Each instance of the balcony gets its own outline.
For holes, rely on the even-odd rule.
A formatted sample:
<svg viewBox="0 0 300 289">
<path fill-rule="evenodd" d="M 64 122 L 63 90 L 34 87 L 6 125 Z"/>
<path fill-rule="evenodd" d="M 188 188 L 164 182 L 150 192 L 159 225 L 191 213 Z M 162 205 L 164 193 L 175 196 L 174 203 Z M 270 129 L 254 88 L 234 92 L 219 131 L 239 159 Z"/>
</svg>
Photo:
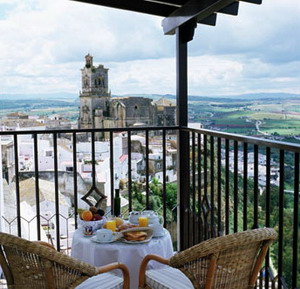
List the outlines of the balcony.
<svg viewBox="0 0 300 289">
<path fill-rule="evenodd" d="M 123 202 L 122 213 L 125 217 L 131 210 L 154 209 L 165 218 L 165 227 L 171 232 L 175 250 L 182 250 L 204 240 L 226 234 L 264 226 L 273 227 L 277 230 L 279 237 L 267 257 L 256 288 L 296 288 L 299 277 L 298 267 L 299 191 L 299 145 L 285 143 L 206 130 L 199 130 L 176 126 L 172 127 L 148 127 L 107 129 L 0 132 L 3 172 L 6 180 L 1 187 L 4 205 L 1 209 L 1 230 L 33 240 L 43 239 L 53 243 L 61 251 L 70 254 L 72 235 L 77 226 L 77 209 L 85 204 L 83 199 L 90 203 L 105 207 L 108 215 L 112 213 L 115 187 L 120 186 Z M 109 135 L 107 140 L 97 140 L 99 135 Z"/>
</svg>

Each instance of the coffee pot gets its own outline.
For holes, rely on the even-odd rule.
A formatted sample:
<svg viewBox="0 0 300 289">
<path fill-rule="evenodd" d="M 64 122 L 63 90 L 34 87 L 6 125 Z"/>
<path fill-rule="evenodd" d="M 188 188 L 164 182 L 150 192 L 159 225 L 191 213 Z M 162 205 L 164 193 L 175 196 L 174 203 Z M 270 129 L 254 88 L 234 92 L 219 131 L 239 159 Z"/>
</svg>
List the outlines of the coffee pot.
<svg viewBox="0 0 300 289">
<path fill-rule="evenodd" d="M 150 224 L 159 224 L 163 225 L 164 221 L 164 220 L 162 216 L 158 216 L 158 215 L 155 211 L 151 210 L 146 210 L 142 212 L 142 216 L 144 216 L 148 218 L 149 225 Z"/>
<path fill-rule="evenodd" d="M 141 212 L 139 211 L 131 211 L 129 214 L 129 222 L 132 224 L 138 224 L 139 222 L 138 220 L 141 215 Z"/>
</svg>

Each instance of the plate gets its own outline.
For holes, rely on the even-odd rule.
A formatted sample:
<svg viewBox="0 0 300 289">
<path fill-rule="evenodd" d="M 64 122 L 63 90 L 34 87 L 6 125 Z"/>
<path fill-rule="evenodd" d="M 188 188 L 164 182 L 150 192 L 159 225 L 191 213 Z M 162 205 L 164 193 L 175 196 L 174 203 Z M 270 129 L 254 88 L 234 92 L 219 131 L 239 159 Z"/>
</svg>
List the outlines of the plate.
<svg viewBox="0 0 300 289">
<path fill-rule="evenodd" d="M 135 240 L 129 241 L 124 238 L 121 238 L 120 240 L 125 243 L 130 244 L 140 244 L 149 242 L 152 238 L 153 234 L 153 230 L 151 228 L 147 227 L 134 227 L 136 228 L 131 228 L 120 232 L 122 233 L 138 231 L 143 231 L 147 233 L 147 237 L 144 240 L 140 241 L 133 241 Z"/>
<path fill-rule="evenodd" d="M 149 238 L 144 239 L 146 240 L 140 241 L 129 241 L 123 238 L 119 239 L 123 242 L 129 244 L 139 244 L 146 243 L 151 242 L 149 241 L 153 238 L 151 237 Z"/>
<path fill-rule="evenodd" d="M 97 239 L 97 236 L 93 236 L 91 239 L 91 241 L 98 243 L 105 244 L 111 243 L 117 241 L 120 237 L 121 236 L 117 234 L 116 233 L 110 241 L 101 241 Z"/>
</svg>

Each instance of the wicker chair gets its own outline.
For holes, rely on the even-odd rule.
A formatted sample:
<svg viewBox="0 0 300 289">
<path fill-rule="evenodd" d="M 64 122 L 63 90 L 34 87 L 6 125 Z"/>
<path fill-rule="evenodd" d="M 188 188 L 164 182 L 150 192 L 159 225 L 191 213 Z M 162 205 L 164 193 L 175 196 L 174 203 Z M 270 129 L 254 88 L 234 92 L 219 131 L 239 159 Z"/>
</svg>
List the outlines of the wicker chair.
<svg viewBox="0 0 300 289">
<path fill-rule="evenodd" d="M 7 281 L 8 289 L 53 289 L 92 288 L 96 289 L 101 288 L 105 289 L 112 288 L 118 288 L 129 289 L 129 272 L 126 266 L 119 263 L 115 263 L 104 266 L 98 268 L 56 251 L 56 250 L 50 249 L 51 245 L 43 242 L 32 242 L 6 233 L 0 232 L 0 263 Z M 123 278 L 106 272 L 117 269 L 121 269 L 123 273 Z"/>
<path fill-rule="evenodd" d="M 193 288 L 200 289 L 247 289 L 254 288 L 258 274 L 270 245 L 277 236 L 275 230 L 270 228 L 261 228 L 219 237 L 202 242 L 173 256 L 169 259 L 165 259 L 155 255 L 147 255 L 141 263 L 139 281 L 139 288 L 166 289 L 189 289 Z M 151 270 L 146 270 L 147 265 L 150 260 L 154 260 L 170 266 L 165 266 L 161 269 Z"/>
</svg>

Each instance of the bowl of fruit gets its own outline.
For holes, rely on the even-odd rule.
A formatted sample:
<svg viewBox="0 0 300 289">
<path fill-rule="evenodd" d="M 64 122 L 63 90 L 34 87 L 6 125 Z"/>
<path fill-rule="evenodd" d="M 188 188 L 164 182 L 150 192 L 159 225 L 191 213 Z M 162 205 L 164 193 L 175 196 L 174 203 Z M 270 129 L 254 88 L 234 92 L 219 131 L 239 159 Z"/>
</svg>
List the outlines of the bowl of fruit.
<svg viewBox="0 0 300 289">
<path fill-rule="evenodd" d="M 99 209 L 93 206 L 92 206 L 88 209 L 90 210 L 78 209 L 78 224 L 81 229 L 82 227 L 83 234 L 87 236 L 89 235 L 93 235 L 98 229 L 101 229 L 103 225 L 106 221 L 106 219 L 104 215 L 106 213 L 101 209 Z"/>
</svg>

